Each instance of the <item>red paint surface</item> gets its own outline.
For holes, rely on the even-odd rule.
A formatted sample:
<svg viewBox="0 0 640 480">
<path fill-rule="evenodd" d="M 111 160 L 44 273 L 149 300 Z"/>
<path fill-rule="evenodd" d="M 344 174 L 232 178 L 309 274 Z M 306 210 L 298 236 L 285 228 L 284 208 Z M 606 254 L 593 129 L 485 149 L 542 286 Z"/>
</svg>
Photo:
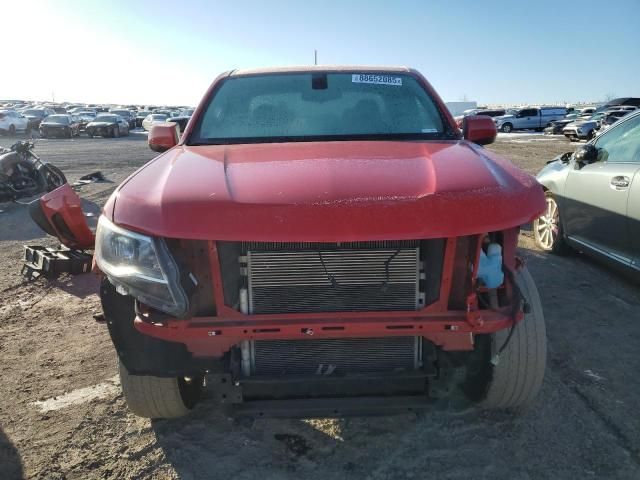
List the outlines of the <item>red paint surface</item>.
<svg viewBox="0 0 640 480">
<path fill-rule="evenodd" d="M 423 336 L 446 350 L 471 350 L 474 344 L 471 334 L 489 333 L 510 327 L 515 320 L 508 315 L 509 308 L 504 308 L 499 311 L 485 310 L 466 313 L 462 312 L 445 312 L 437 314 L 428 314 L 417 312 L 375 312 L 327 314 L 285 315 L 259 315 L 247 316 L 244 322 L 225 320 L 215 317 L 200 317 L 187 320 L 171 320 L 163 324 L 151 324 L 138 317 L 135 321 L 135 328 L 143 334 L 169 341 L 183 343 L 195 356 L 220 357 L 234 345 L 244 340 L 293 339 L 326 338 L 403 336 L 412 335 Z M 515 321 L 523 319 L 521 313 Z"/>
<path fill-rule="evenodd" d="M 44 214 L 56 232 L 58 237 L 63 244 L 71 248 L 85 249 L 86 248 L 93 248 L 95 239 L 94 234 L 89 228 L 81 208 L 81 201 L 79 197 L 67 182 L 64 185 L 42 196 L 39 200 Z M 58 228 L 53 218 L 54 214 L 59 214 L 73 234 L 75 238 L 71 238 Z"/>
<path fill-rule="evenodd" d="M 177 124 L 172 123 L 161 125 L 154 125 L 152 126 L 148 135 L 148 145 L 152 150 L 162 152 L 172 148 L 177 145 L 179 136 Z"/>
<path fill-rule="evenodd" d="M 431 238 L 449 237 L 499 230 L 527 223 L 544 209 L 543 189 L 534 179 L 503 159 L 465 141 L 435 142 L 408 142 L 353 141 L 214 146 L 178 146 L 153 161 L 130 178 L 118 191 L 113 212 L 113 221 L 126 228 L 149 234 L 173 238 L 270 241 L 340 241 Z"/>
<path fill-rule="evenodd" d="M 483 145 L 489 144 L 494 142 L 497 136 L 497 129 L 492 117 L 477 115 L 475 116 L 468 116 L 463 118 L 462 122 L 464 138 L 471 142 L 477 143 Z"/>
<path fill-rule="evenodd" d="M 179 144 L 129 177 L 105 205 L 104 213 L 120 226 L 146 234 L 172 238 L 209 240 L 213 291 L 218 316 L 169 321 L 158 325 L 136 319 L 136 328 L 146 335 L 184 343 L 198 356 L 219 356 L 242 339 L 271 338 L 306 338 L 308 330 L 325 337 L 421 335 L 448 350 L 464 350 L 473 348 L 471 333 L 487 333 L 506 328 L 522 318 L 522 312 L 512 319 L 509 307 L 499 311 L 479 310 L 473 292 L 468 292 L 467 311 L 447 310 L 455 260 L 455 237 L 506 230 L 505 265 L 511 269 L 516 255 L 511 245 L 517 227 L 534 219 L 545 207 L 543 191 L 535 179 L 498 156 L 466 141 L 383 141 L 305 142 L 217 146 L 187 146 L 188 138 L 212 95 L 229 74 L 223 74 L 214 82 L 194 114 Z M 416 312 L 377 312 L 292 315 L 245 315 L 225 305 L 215 240 L 328 242 L 447 238 L 440 300 Z M 410 71 L 430 93 L 453 130 L 458 131 L 448 111 L 430 85 L 416 72 Z M 495 126 L 478 121 L 466 135 L 470 138 L 485 138 L 495 132 Z"/>
</svg>

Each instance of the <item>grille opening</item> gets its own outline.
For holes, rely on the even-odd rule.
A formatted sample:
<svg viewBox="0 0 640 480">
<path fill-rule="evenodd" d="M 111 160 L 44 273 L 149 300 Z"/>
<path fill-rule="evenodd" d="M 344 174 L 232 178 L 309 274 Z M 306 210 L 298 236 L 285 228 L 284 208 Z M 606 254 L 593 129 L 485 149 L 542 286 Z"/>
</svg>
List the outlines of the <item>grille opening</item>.
<svg viewBox="0 0 640 480">
<path fill-rule="evenodd" d="M 244 376 L 294 376 L 299 375 L 342 376 L 350 374 L 409 372 L 420 369 L 422 365 L 422 338 L 415 336 L 397 336 L 393 337 L 317 339 L 281 340 L 260 340 L 243 342 L 242 369 Z"/>
<path fill-rule="evenodd" d="M 315 242 L 217 242 L 226 305 L 248 314 L 385 311 L 415 311 L 438 300 L 446 240 L 441 239 L 425 240 L 348 242 L 335 243 Z"/>
</svg>

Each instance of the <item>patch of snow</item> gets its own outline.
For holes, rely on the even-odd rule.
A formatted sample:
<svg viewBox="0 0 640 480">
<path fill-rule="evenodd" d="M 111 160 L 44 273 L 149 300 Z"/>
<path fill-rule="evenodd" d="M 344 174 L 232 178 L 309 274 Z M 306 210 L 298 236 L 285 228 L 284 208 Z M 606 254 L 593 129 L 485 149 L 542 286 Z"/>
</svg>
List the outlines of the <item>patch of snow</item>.
<svg viewBox="0 0 640 480">
<path fill-rule="evenodd" d="M 114 376 L 103 383 L 75 390 L 60 396 L 54 397 L 41 401 L 32 402 L 31 405 L 36 406 L 42 413 L 53 411 L 72 406 L 77 405 L 95 400 L 117 395 L 120 391 L 119 380 L 119 376 Z"/>
</svg>

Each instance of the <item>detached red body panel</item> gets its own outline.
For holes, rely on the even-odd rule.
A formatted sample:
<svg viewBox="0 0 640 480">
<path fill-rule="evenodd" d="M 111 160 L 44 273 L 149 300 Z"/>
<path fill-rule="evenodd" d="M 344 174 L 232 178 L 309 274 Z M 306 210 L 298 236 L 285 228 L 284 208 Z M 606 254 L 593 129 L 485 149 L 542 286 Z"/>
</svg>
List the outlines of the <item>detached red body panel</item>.
<svg viewBox="0 0 640 480">
<path fill-rule="evenodd" d="M 95 236 L 88 226 L 82 210 L 80 197 L 75 193 L 70 184 L 66 183 L 60 187 L 44 195 L 33 203 L 31 209 L 31 214 L 35 222 L 48 233 L 58 237 L 62 244 L 70 248 L 83 249 L 94 248 Z"/>
<path fill-rule="evenodd" d="M 428 142 L 353 141 L 345 142 L 274 143 L 257 145 L 178 146 L 159 157 L 125 182 L 110 205 L 115 224 L 143 233 L 169 238 L 269 241 L 343 242 L 372 240 L 446 238 L 500 230 L 527 223 L 544 209 L 543 189 L 534 179 L 503 159 L 466 141 Z"/>
</svg>

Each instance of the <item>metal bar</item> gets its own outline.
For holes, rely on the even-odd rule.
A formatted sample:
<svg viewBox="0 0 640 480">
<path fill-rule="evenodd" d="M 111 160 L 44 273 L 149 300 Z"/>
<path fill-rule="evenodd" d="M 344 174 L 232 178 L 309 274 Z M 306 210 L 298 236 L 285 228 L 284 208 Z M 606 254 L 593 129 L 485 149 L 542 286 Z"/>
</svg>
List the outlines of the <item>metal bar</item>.
<svg viewBox="0 0 640 480">
<path fill-rule="evenodd" d="M 411 412 L 432 407 L 434 402 L 425 395 L 365 397 L 311 399 L 247 401 L 231 408 L 230 413 L 234 415 L 255 415 L 278 418 L 299 418 L 366 415 Z"/>
</svg>

